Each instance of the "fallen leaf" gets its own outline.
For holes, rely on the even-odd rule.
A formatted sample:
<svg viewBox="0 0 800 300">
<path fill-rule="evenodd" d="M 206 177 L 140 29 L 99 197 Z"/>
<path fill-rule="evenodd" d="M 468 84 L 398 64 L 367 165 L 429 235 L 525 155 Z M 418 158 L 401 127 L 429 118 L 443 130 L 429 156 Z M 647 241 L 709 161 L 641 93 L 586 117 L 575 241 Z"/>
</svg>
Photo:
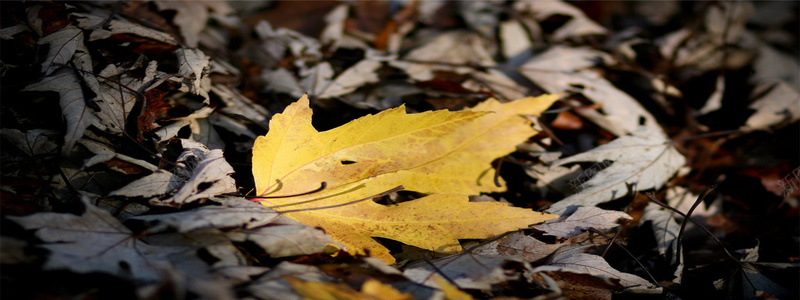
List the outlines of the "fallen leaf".
<svg viewBox="0 0 800 300">
<path fill-rule="evenodd" d="M 800 62 L 797 57 L 783 52 L 775 48 L 770 44 L 761 41 L 758 47 L 758 55 L 753 64 L 754 71 L 749 80 L 756 83 L 763 82 L 772 82 L 781 81 L 789 86 L 795 92 L 800 91 Z"/>
<path fill-rule="evenodd" d="M 65 68 L 60 68 L 39 82 L 27 86 L 24 91 L 53 91 L 58 92 L 63 116 L 66 120 L 67 126 L 62 149 L 62 154 L 66 154 L 70 152 L 75 144 L 83 135 L 85 131 L 89 126 L 98 122 L 97 116 L 94 113 L 87 105 L 87 100 L 82 89 L 78 88 L 82 83 L 80 76 L 77 71 Z"/>
<path fill-rule="evenodd" d="M 332 253 L 338 251 L 340 247 L 327 235 L 322 230 L 302 224 L 294 220 L 281 216 L 265 226 L 254 228 L 232 230 L 225 233 L 232 241 L 241 242 L 249 241 L 255 244 L 262 248 L 269 257 L 274 258 L 308 255 L 319 253 Z"/>
<path fill-rule="evenodd" d="M 299 73 L 301 77 L 299 84 L 312 95 L 320 95 L 331 83 L 334 73 L 333 69 L 329 62 L 321 62 L 309 68 L 301 69 Z M 301 97 L 304 93 L 300 93 L 297 97 Z"/>
<path fill-rule="evenodd" d="M 414 298 L 409 294 L 401 293 L 389 285 L 380 282 L 374 279 L 367 280 L 362 286 L 362 291 L 358 292 L 347 285 L 343 283 L 308 281 L 304 281 L 287 275 L 286 279 L 297 294 L 303 297 L 303 299 L 319 299 L 317 300 L 329 299 L 333 300 L 338 299 L 380 300 L 409 300 Z"/>
<path fill-rule="evenodd" d="M 715 91 L 710 95 L 704 106 L 696 112 L 700 115 L 704 115 L 709 113 L 715 111 L 719 110 L 722 106 L 722 101 L 725 90 L 725 76 L 719 76 L 716 81 Z"/>
<path fill-rule="evenodd" d="M 495 256 L 510 256 L 519 258 L 527 262 L 534 262 L 544 258 L 550 255 L 559 248 L 565 245 L 564 243 L 550 244 L 542 242 L 533 237 L 524 234 L 520 232 L 515 232 L 503 238 L 480 246 L 470 252 L 478 255 Z"/>
<path fill-rule="evenodd" d="M 165 199 L 152 199 L 150 204 L 176 207 L 205 198 L 236 191 L 235 181 L 230 176 L 234 171 L 224 158 L 221 149 L 209 150 L 203 145 L 192 140 L 181 140 L 184 150 L 177 159 L 176 166 L 171 172 L 161 169 L 149 175 L 132 182 L 125 186 L 110 193 L 110 196 L 145 197 L 163 196 L 173 192 L 171 196 Z"/>
<path fill-rule="evenodd" d="M 305 281 L 289 276 L 284 278 L 298 295 L 307 300 L 348 299 L 375 300 L 379 299 L 368 296 L 363 295 L 354 290 L 344 283 Z"/>
<path fill-rule="evenodd" d="M 187 47 L 194 48 L 198 46 L 200 34 L 206 26 L 209 15 L 209 9 L 214 7 L 205 1 L 191 2 L 187 2 L 181 1 L 177 2 L 173 1 L 154 1 L 160 11 L 170 10 L 174 10 L 175 14 L 173 18 L 172 23 L 179 27 L 185 43 Z"/>
<path fill-rule="evenodd" d="M 453 300 L 457 299 L 462 300 L 472 300 L 473 298 L 471 295 L 459 289 L 437 274 L 438 275 L 433 275 L 433 278 L 436 283 L 441 289 L 444 295 L 444 298 L 448 300 Z"/>
<path fill-rule="evenodd" d="M 193 89 L 192 92 L 196 94 L 200 94 L 200 92 L 204 90 L 202 82 L 204 76 L 209 67 L 209 63 L 210 57 L 206 56 L 201 50 L 181 48 L 175 51 L 175 55 L 177 56 L 179 64 L 179 69 L 178 74 L 182 75 L 185 78 L 191 80 Z"/>
<path fill-rule="evenodd" d="M 590 100 L 602 106 L 601 113 L 595 110 L 583 109 L 574 111 L 582 116 L 618 136 L 624 135 L 632 132 L 642 125 L 655 129 L 661 129 L 651 113 L 646 110 L 637 100 L 619 89 L 597 72 L 589 68 L 599 65 L 606 65 L 616 62 L 609 54 L 600 51 L 584 48 L 575 48 L 560 46 L 555 46 L 543 53 L 528 60 L 522 67 L 521 73 L 546 91 L 552 93 L 558 93 L 566 91 L 572 91 L 580 93 Z"/>
<path fill-rule="evenodd" d="M 5 40 L 12 40 L 16 34 L 30 30 L 28 26 L 24 24 L 18 24 L 12 26 L 0 29 L 0 39 Z"/>
<path fill-rule="evenodd" d="M 30 156 L 35 156 L 56 153 L 58 146 L 53 142 L 54 136 L 57 136 L 57 132 L 50 130 L 38 129 L 34 129 L 23 132 L 17 129 L 11 128 L 0 128 L 0 135 L 25 153 Z"/>
<path fill-rule="evenodd" d="M 285 261 L 280 263 L 269 271 L 256 279 L 249 282 L 243 289 L 260 299 L 278 299 L 297 300 L 304 299 L 296 293 L 287 280 L 287 278 L 293 278 L 308 282 L 312 282 L 333 281 L 333 279 L 320 270 L 317 266 L 311 265 L 302 265 Z"/>
<path fill-rule="evenodd" d="M 89 39 L 91 41 L 105 39 L 118 34 L 131 34 L 161 42 L 171 45 L 178 45 L 177 41 L 167 33 L 148 28 L 140 25 L 115 19 L 110 20 L 108 24 L 108 30 L 100 28 L 103 23 L 107 21 L 107 18 L 89 14 L 81 13 L 73 13 L 72 16 L 76 17 L 77 26 L 83 29 L 92 30 Z"/>
<path fill-rule="evenodd" d="M 503 55 L 507 58 L 512 58 L 527 51 L 532 48 L 533 44 L 530 39 L 530 36 L 520 21 L 512 19 L 501 23 L 499 27 L 501 38 Z"/>
<path fill-rule="evenodd" d="M 770 88 L 769 92 L 755 100 L 748 108 L 757 110 L 754 114 L 748 118 L 742 129 L 749 130 L 761 130 L 784 123 L 788 124 L 796 122 L 800 119 L 800 94 L 788 84 L 784 82 L 779 82 Z M 771 84 L 762 84 L 762 89 Z"/>
<path fill-rule="evenodd" d="M 205 248 L 209 254 L 215 257 L 213 266 L 235 265 L 244 263 L 241 255 L 220 232 L 212 230 L 200 231 L 190 234 L 162 234 L 143 237 L 136 237 L 133 232 L 108 213 L 92 204 L 88 195 L 81 195 L 81 200 L 86 210 L 79 216 L 66 213 L 43 212 L 23 217 L 7 217 L 27 229 L 36 229 L 36 236 L 44 242 L 43 247 L 51 251 L 43 268 L 50 270 L 66 269 L 81 273 L 102 272 L 124 277 L 129 276 L 140 280 L 151 281 L 161 278 L 159 267 L 163 265 L 204 266 L 203 272 L 208 272 L 212 266 L 207 263 L 197 254 L 200 249 Z M 199 271 L 191 275 L 195 277 L 208 276 Z M 213 247 L 221 247 L 226 249 L 218 251 Z"/>
<path fill-rule="evenodd" d="M 36 44 L 49 44 L 49 48 L 47 56 L 42 64 L 42 71 L 46 75 L 50 75 L 54 71 L 70 61 L 78 48 L 86 49 L 84 42 L 84 36 L 82 30 L 72 25 L 68 25 L 67 27 L 48 35 L 40 39 Z"/>
<path fill-rule="evenodd" d="M 524 274 L 528 274 L 532 270 L 530 265 L 516 258 L 508 256 L 457 255 L 453 255 L 416 267 L 410 267 L 404 270 L 403 274 L 409 279 L 419 284 L 442 289 L 438 283 L 435 275 L 442 275 L 453 281 L 459 288 L 467 289 L 490 290 L 493 285 L 511 281 L 526 280 Z"/>
<path fill-rule="evenodd" d="M 558 95 L 537 96 L 502 104 L 491 99 L 465 112 L 433 111 L 406 115 L 404 106 L 360 118 L 333 130 L 318 133 L 311 125 L 311 110 L 306 96 L 291 105 L 281 114 L 275 115 L 270 122 L 270 133 L 256 140 L 253 151 L 253 169 L 257 195 L 268 196 L 294 195 L 319 190 L 314 193 L 289 198 L 271 199 L 263 202 L 310 226 L 319 226 L 353 253 L 364 253 L 367 249 L 371 255 L 392 262 L 387 249 L 373 240 L 372 236 L 393 239 L 422 248 L 442 252 L 461 251 L 458 239 L 486 237 L 522 228 L 554 217 L 500 203 L 469 203 L 467 195 L 506 190 L 501 179 L 499 187 L 495 185 L 491 161 L 515 150 L 515 146 L 534 134 L 530 121 L 518 115 L 540 113 L 558 99 Z M 386 207 L 367 200 L 401 185 L 407 190 L 435 195 Z"/>
<path fill-rule="evenodd" d="M 649 203 L 645 208 L 640 221 L 640 225 L 650 221 L 657 245 L 659 254 L 663 255 L 667 255 L 667 250 L 671 251 L 673 263 L 676 257 L 675 253 L 677 250 L 677 245 L 676 240 L 680 230 L 680 226 L 675 220 L 675 214 L 667 209 L 663 208 L 655 203 Z"/>
<path fill-rule="evenodd" d="M 559 237 L 571 237 L 579 234 L 584 230 L 591 228 L 601 230 L 619 226 L 618 220 L 622 219 L 629 220 L 633 219 L 628 214 L 618 211 L 606 210 L 591 206 L 580 206 L 572 214 L 556 219 L 552 219 L 538 225 L 533 226 L 534 229 L 544 231 L 544 234 Z"/>
<path fill-rule="evenodd" d="M 553 32 L 552 39 L 557 41 L 589 35 L 602 35 L 607 34 L 607 30 L 585 15 L 585 13 L 571 4 L 560 1 L 520 1 L 515 4 L 515 10 L 522 12 L 528 12 L 532 13 L 537 21 L 541 22 L 555 15 L 559 15 L 570 16 L 569 20 Z"/>
<path fill-rule="evenodd" d="M 386 284 L 374 279 L 369 279 L 361 286 L 361 292 L 366 295 L 374 297 L 378 299 L 397 300 L 412 300 L 415 298 L 410 294 L 406 293 L 402 293 L 390 285 Z"/>
<path fill-rule="evenodd" d="M 575 162 L 601 162 L 605 160 L 614 161 L 611 165 L 599 172 L 581 185 L 581 191 L 555 203 L 547 210 L 551 213 L 562 213 L 571 206 L 591 206 L 616 199 L 625 196 L 628 192 L 627 184 L 636 184 L 636 190 L 658 189 L 685 164 L 685 158 L 673 147 L 660 130 L 642 126 L 630 135 L 620 137 L 590 151 L 559 160 L 553 163 L 557 166 Z"/>
<path fill-rule="evenodd" d="M 548 287 L 555 290 L 559 295 L 568 299 L 594 300 L 599 299 L 606 299 L 611 300 L 615 292 L 622 290 L 624 288 L 617 281 L 609 278 L 601 278 L 586 274 L 566 271 L 544 271 L 532 274 L 534 279 L 543 285 L 548 285 L 547 278 L 558 284 L 558 290 L 551 286 Z"/>
<path fill-rule="evenodd" d="M 293 97 L 301 97 L 304 93 L 303 87 L 301 87 L 300 83 L 291 72 L 284 68 L 270 69 L 266 68 L 262 70 L 259 80 L 260 79 L 267 85 L 267 89 L 273 92 L 280 93 L 285 93 Z M 315 89 L 310 89 L 310 91 L 315 91 Z"/>
<path fill-rule="evenodd" d="M 221 202 L 221 205 L 210 205 L 191 210 L 171 213 L 140 216 L 129 218 L 126 220 L 138 220 L 154 225 L 149 227 L 147 231 L 154 232 L 162 232 L 168 229 L 173 229 L 179 232 L 184 233 L 202 229 L 223 229 L 240 228 L 249 229 L 269 224 L 275 221 L 279 216 L 276 212 L 263 206 L 241 198 L 232 198 L 214 199 Z"/>
<path fill-rule="evenodd" d="M 524 97 L 526 88 L 520 85 L 500 71 L 494 69 L 478 70 L 480 67 L 497 65 L 487 48 L 486 38 L 474 32 L 460 31 L 453 31 L 438 35 L 428 42 L 406 54 L 402 60 L 390 60 L 388 64 L 405 71 L 414 80 L 418 82 L 436 81 L 438 73 L 454 73 L 465 76 L 466 80 L 455 80 L 455 87 L 468 91 L 479 93 L 490 91 L 498 97 L 511 100 Z"/>
<path fill-rule="evenodd" d="M 366 58 L 346 70 L 332 81 L 323 91 L 318 97 L 323 98 L 331 98 L 351 93 L 365 84 L 377 82 L 379 81 L 377 69 L 381 67 L 382 63 L 378 60 L 369 56 L 366 57 Z"/>
<path fill-rule="evenodd" d="M 621 285 L 630 289 L 648 289 L 655 288 L 655 285 L 644 279 L 635 275 L 621 272 L 611 267 L 602 256 L 578 252 L 585 246 L 571 247 L 567 246 L 559 249 L 552 255 L 547 264 L 534 268 L 532 273 L 547 272 L 567 272 L 585 274 L 589 274 L 604 279 L 618 280 Z"/>
</svg>

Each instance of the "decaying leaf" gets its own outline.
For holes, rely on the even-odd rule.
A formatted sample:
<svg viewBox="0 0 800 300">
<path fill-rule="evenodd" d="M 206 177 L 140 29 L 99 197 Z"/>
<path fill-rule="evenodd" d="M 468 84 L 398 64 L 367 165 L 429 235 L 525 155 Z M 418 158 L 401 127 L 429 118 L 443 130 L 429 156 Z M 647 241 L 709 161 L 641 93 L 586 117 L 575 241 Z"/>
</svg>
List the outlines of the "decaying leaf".
<svg viewBox="0 0 800 300">
<path fill-rule="evenodd" d="M 261 205 L 256 204 L 241 198 L 235 198 L 232 197 L 219 200 L 222 204 L 218 206 L 210 205 L 191 210 L 166 214 L 147 215 L 134 217 L 129 219 L 142 221 L 153 224 L 148 230 L 151 232 L 161 232 L 169 228 L 173 229 L 179 232 L 185 233 L 197 230 L 213 228 L 217 229 L 242 228 L 249 229 L 265 225 L 273 222 L 279 215 L 275 212 Z"/>
<path fill-rule="evenodd" d="M 570 17 L 569 21 L 553 32 L 552 37 L 555 40 L 562 40 L 570 38 L 575 38 L 590 35 L 603 35 L 607 33 L 606 29 L 598 24 L 590 18 L 581 10 L 569 4 L 562 1 L 521 1 L 516 3 L 515 10 L 531 12 L 536 20 L 542 21 L 554 15 L 562 15 Z"/>
<path fill-rule="evenodd" d="M 755 113 L 747 119 L 746 123 L 742 128 L 746 130 L 751 130 L 766 129 L 772 126 L 784 123 L 786 124 L 795 122 L 800 120 L 800 94 L 788 84 L 784 82 L 780 82 L 770 87 L 770 84 L 765 84 L 760 88 L 770 88 L 767 93 L 754 101 L 750 106 L 751 109 L 756 109 Z"/>
<path fill-rule="evenodd" d="M 114 19 L 110 20 L 107 30 L 101 27 L 107 18 L 89 14 L 81 13 L 73 13 L 73 16 L 77 17 L 78 26 L 83 29 L 93 29 L 88 40 L 91 41 L 105 39 L 117 34 L 131 34 L 151 39 L 171 45 L 177 45 L 177 41 L 170 35 L 164 32 L 155 30 L 136 24 Z"/>
<path fill-rule="evenodd" d="M 269 224 L 265 226 L 255 228 L 231 230 L 225 234 L 233 241 L 240 242 L 250 241 L 254 243 L 263 249 L 266 254 L 273 258 L 287 257 L 313 254 L 318 253 L 332 253 L 336 251 L 341 247 L 320 229 L 308 226 L 283 216 L 280 216 Z"/>
<path fill-rule="evenodd" d="M 555 203 L 547 210 L 551 213 L 561 214 L 571 206 L 591 206 L 616 199 L 625 196 L 628 192 L 627 184 L 635 184 L 636 190 L 644 190 L 654 188 L 659 189 L 685 162 L 685 158 L 671 145 L 662 132 L 653 128 L 642 126 L 629 136 L 623 136 L 587 152 L 556 161 L 553 165 L 561 165 L 574 162 L 601 162 L 605 160 L 614 161 L 610 166 L 600 171 L 590 179 L 581 185 L 581 192 L 577 193 Z"/>
<path fill-rule="evenodd" d="M 232 168 L 225 160 L 220 149 L 210 150 L 203 145 L 192 140 L 181 140 L 185 151 L 177 158 L 177 166 L 171 171 L 160 169 L 149 175 L 130 183 L 124 187 L 110 193 L 111 196 L 146 197 L 162 196 L 172 192 L 172 196 L 165 199 L 153 199 L 150 203 L 155 205 L 180 206 L 198 200 L 225 193 L 230 193 L 236 191 L 234 179 L 229 176 L 234 172 Z"/>
<path fill-rule="evenodd" d="M 311 111 L 306 97 L 291 105 L 281 114 L 275 115 L 270 122 L 270 133 L 257 139 L 254 147 L 253 170 L 258 195 L 275 196 L 295 195 L 320 190 L 311 194 L 265 201 L 270 206 L 305 224 L 323 227 L 327 233 L 345 245 L 350 252 L 361 253 L 368 249 L 372 255 L 388 261 L 394 261 L 387 249 L 373 240 L 372 236 L 393 239 L 425 249 L 446 252 L 461 250 L 457 239 L 486 237 L 525 227 L 554 217 L 527 210 L 509 207 L 500 203 L 468 203 L 467 195 L 504 190 L 504 186 L 496 186 L 490 161 L 514 151 L 516 146 L 535 133 L 530 124 L 521 114 L 538 114 L 559 98 L 556 94 L 522 99 L 504 104 L 491 99 L 465 112 L 434 111 L 407 115 L 402 107 L 360 118 L 333 130 L 318 133 L 311 125 Z M 366 200 L 399 186 L 409 190 L 433 195 L 392 206 L 385 206 Z"/>
<path fill-rule="evenodd" d="M 333 281 L 331 277 L 322 272 L 317 266 L 311 265 L 302 265 L 285 261 L 280 263 L 265 274 L 250 282 L 243 288 L 259 299 L 276 299 L 299 300 L 303 298 L 296 294 L 287 280 L 290 277 L 309 282 Z"/>
<path fill-rule="evenodd" d="M 503 238 L 480 246 L 471 252 L 477 255 L 498 256 L 507 256 L 516 257 L 528 262 L 535 262 L 548 256 L 564 245 L 564 243 L 550 244 L 540 241 L 533 237 L 524 234 L 520 232 L 514 232 Z"/>
<path fill-rule="evenodd" d="M 609 55 L 600 51 L 583 48 L 573 48 L 558 46 L 550 49 L 526 62 L 521 73 L 550 93 L 569 91 L 579 92 L 592 101 L 602 105 L 602 114 L 594 110 L 577 110 L 576 112 L 614 134 L 619 136 L 634 132 L 640 125 L 660 130 L 660 127 L 651 113 L 646 110 L 637 100 L 619 89 L 597 72 L 588 68 L 602 64 L 609 64 L 616 61 Z"/>
<path fill-rule="evenodd" d="M 591 206 L 583 206 L 578 208 L 568 216 L 562 216 L 561 218 L 548 220 L 544 223 L 532 227 L 545 232 L 545 234 L 560 237 L 570 237 L 579 234 L 584 230 L 590 228 L 601 230 L 618 226 L 618 220 L 623 219 L 630 220 L 633 218 L 624 212 L 616 211 L 606 210 Z"/>
<path fill-rule="evenodd" d="M 0 131 L 0 136 L 6 139 L 28 155 L 32 156 L 56 153 L 57 146 L 53 141 L 53 137 L 57 134 L 55 131 L 39 129 L 35 129 L 24 132 L 17 129 L 9 128 L 2 128 Z"/>
<path fill-rule="evenodd" d="M 525 280 L 524 275 L 532 270 L 530 265 L 516 258 L 507 256 L 456 255 L 437 260 L 429 264 L 408 268 L 404 271 L 404 275 L 411 280 L 420 284 L 437 288 L 442 288 L 438 284 L 433 275 L 440 274 L 450 279 L 461 288 L 487 290 L 491 289 L 492 285 L 510 281 Z"/>
<path fill-rule="evenodd" d="M 295 291 L 298 294 L 305 299 L 350 299 L 373 300 L 385 299 L 388 300 L 410 300 L 415 298 L 410 294 L 402 293 L 389 285 L 380 282 L 374 279 L 370 279 L 363 284 L 360 292 L 352 289 L 347 284 L 326 282 L 303 281 L 293 277 L 286 277 L 286 279 Z"/>
<path fill-rule="evenodd" d="M 84 36 L 82 30 L 69 24 L 68 26 L 60 30 L 50 34 L 40 39 L 37 43 L 40 44 L 49 44 L 50 46 L 46 59 L 42 64 L 42 71 L 45 75 L 49 75 L 61 66 L 73 59 L 73 56 L 78 48 L 85 48 L 84 42 Z"/>
<path fill-rule="evenodd" d="M 647 289 L 654 288 L 655 285 L 644 279 L 635 275 L 621 272 L 611 267 L 602 256 L 584 253 L 579 252 L 581 247 L 572 247 L 566 246 L 556 251 L 546 264 L 533 269 L 534 273 L 555 271 L 559 272 L 563 271 L 575 273 L 588 274 L 601 278 L 616 280 L 623 286 L 630 289 Z"/>
<path fill-rule="evenodd" d="M 13 221 L 18 223 L 27 229 L 37 229 L 36 236 L 44 242 L 43 247 L 51 251 L 44 267 L 49 270 L 68 269 L 79 273 L 104 272 L 145 281 L 158 280 L 161 276 L 159 268 L 163 266 L 192 264 L 205 266 L 207 273 L 210 267 L 196 253 L 201 248 L 205 248 L 211 253 L 219 253 L 214 266 L 233 265 L 241 264 L 243 260 L 230 242 L 218 231 L 198 231 L 192 234 L 168 234 L 137 238 L 133 232 L 108 213 L 89 202 L 89 196 L 83 195 L 81 198 L 86 211 L 80 216 L 64 213 L 39 213 L 24 217 L 8 217 Z M 201 271 L 192 276 L 205 276 Z"/>
<path fill-rule="evenodd" d="M 61 68 L 46 77 L 41 81 L 27 86 L 25 90 L 30 91 L 55 91 L 59 93 L 62 113 L 66 121 L 67 126 L 64 138 L 65 143 L 62 149 L 63 154 L 69 153 L 77 141 L 83 136 L 84 132 L 89 126 L 98 122 L 97 117 L 87 105 L 84 93 L 80 88 L 74 88 L 82 86 L 80 76 L 77 71 L 65 68 Z"/>
<path fill-rule="evenodd" d="M 669 248 L 674 255 L 677 248 L 676 240 L 681 226 L 674 219 L 674 213 L 653 203 L 649 203 L 645 208 L 639 224 L 644 224 L 648 221 L 650 221 L 655 237 L 659 254 L 666 255 Z"/>
</svg>

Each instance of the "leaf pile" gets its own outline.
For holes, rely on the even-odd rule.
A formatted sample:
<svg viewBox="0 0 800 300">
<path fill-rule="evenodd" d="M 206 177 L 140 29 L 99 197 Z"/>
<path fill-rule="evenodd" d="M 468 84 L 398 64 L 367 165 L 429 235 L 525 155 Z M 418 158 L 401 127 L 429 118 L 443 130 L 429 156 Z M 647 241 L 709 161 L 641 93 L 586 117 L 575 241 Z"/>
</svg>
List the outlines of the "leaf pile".
<svg viewBox="0 0 800 300">
<path fill-rule="evenodd" d="M 0 223 L 3 298 L 416 299 L 596 299 L 653 294 L 673 298 L 798 298 L 800 187 L 800 75 L 797 2 L 730 2 L 396 1 L 290 2 L 153 0 L 108 2 L 4 2 L 0 22 Z"/>
</svg>

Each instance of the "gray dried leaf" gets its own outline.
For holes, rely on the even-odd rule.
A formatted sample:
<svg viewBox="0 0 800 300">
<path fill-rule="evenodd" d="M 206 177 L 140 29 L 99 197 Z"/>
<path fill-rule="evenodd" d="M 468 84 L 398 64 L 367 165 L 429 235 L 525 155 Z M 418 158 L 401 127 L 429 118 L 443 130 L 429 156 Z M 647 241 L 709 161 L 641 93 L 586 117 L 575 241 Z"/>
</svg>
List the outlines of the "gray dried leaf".
<svg viewBox="0 0 800 300">
<path fill-rule="evenodd" d="M 435 274 L 440 274 L 452 280 L 459 288 L 470 289 L 489 290 L 495 284 L 519 280 L 526 281 L 531 280 L 524 275 L 530 274 L 531 268 L 529 264 L 512 256 L 496 256 L 468 255 L 457 254 L 431 262 L 437 267 L 434 268 L 428 264 L 408 268 L 403 272 L 405 276 L 416 283 L 436 288 L 440 287 L 433 278 Z"/>
<path fill-rule="evenodd" d="M 40 39 L 37 44 L 41 45 L 46 44 L 50 45 L 47 56 L 42 64 L 42 71 L 46 75 L 50 75 L 55 70 L 66 64 L 73 59 L 73 55 L 79 47 L 85 48 L 83 30 L 72 25 L 69 25 Z"/>
<path fill-rule="evenodd" d="M 58 93 L 60 97 L 60 103 L 62 114 L 66 120 L 67 126 L 66 132 L 64 138 L 64 145 L 62 149 L 62 154 L 66 154 L 70 152 L 75 144 L 83 135 L 85 131 L 90 125 L 97 124 L 99 120 L 91 108 L 87 107 L 87 101 L 83 92 L 80 88 L 82 81 L 77 71 L 65 68 L 60 68 L 42 80 L 27 86 L 23 91 L 54 91 Z"/>
<path fill-rule="evenodd" d="M 547 264 L 534 268 L 533 273 L 552 271 L 580 273 L 583 274 L 588 274 L 605 279 L 617 279 L 624 287 L 635 290 L 650 289 L 656 289 L 656 286 L 643 278 L 632 274 L 621 272 L 611 267 L 602 256 L 577 252 L 575 247 L 563 247 L 557 250 L 549 260 Z"/>
<path fill-rule="evenodd" d="M 614 61 L 608 54 L 599 51 L 582 48 L 555 47 L 531 59 L 523 65 L 521 73 L 549 93 L 557 93 L 568 91 L 580 93 L 592 101 L 602 105 L 601 113 L 595 110 L 578 110 L 577 113 L 618 136 L 624 135 L 632 132 L 640 126 L 640 119 L 644 119 L 644 126 L 655 128 L 660 128 L 654 117 L 635 99 L 617 88 L 610 82 L 589 68 L 601 64 L 607 64 Z"/>
<path fill-rule="evenodd" d="M 56 270 L 65 269 L 80 273 L 97 272 L 108 273 L 123 277 L 128 277 L 147 282 L 156 281 L 162 278 L 160 269 L 164 267 L 177 266 L 186 272 L 190 267 L 193 275 L 202 277 L 214 266 L 244 263 L 234 246 L 218 232 L 211 231 L 199 232 L 191 235 L 179 234 L 138 237 L 107 212 L 91 204 L 88 196 L 81 197 L 86 211 L 80 216 L 64 213 L 39 213 L 23 217 L 8 217 L 28 230 L 36 229 L 36 236 L 45 243 L 41 247 L 48 249 L 50 253 L 43 267 L 48 270 Z M 218 259 L 211 267 L 197 255 L 198 249 L 208 247 L 227 248 L 228 254 L 217 249 L 213 251 Z"/>
<path fill-rule="evenodd" d="M 758 130 L 767 129 L 772 126 L 784 123 L 793 123 L 800 120 L 800 94 L 784 82 L 778 82 L 763 96 L 754 101 L 748 108 L 757 110 L 754 114 L 748 118 L 745 124 L 742 128 L 746 130 Z"/>
<path fill-rule="evenodd" d="M 220 149 L 209 150 L 202 144 L 198 142 L 184 139 L 182 142 L 184 150 L 179 156 L 176 162 L 176 166 L 171 172 L 164 170 L 159 170 L 149 175 L 132 182 L 120 189 L 111 192 L 109 196 L 148 197 L 159 197 L 173 193 L 170 197 L 162 199 L 153 199 L 149 202 L 154 205 L 173 206 L 179 206 L 205 198 L 209 198 L 220 194 L 235 192 L 235 182 L 230 175 L 234 172 L 232 168 L 225 160 Z"/>
<path fill-rule="evenodd" d="M 519 258 L 527 262 L 534 262 L 542 259 L 550 255 L 565 244 L 550 244 L 542 242 L 537 239 L 519 232 L 515 232 L 499 240 L 490 242 L 480 246 L 471 252 L 478 255 L 495 256 L 511 256 Z"/>
<path fill-rule="evenodd" d="M 57 132 L 49 130 L 39 129 L 34 129 L 23 132 L 17 129 L 11 128 L 0 128 L 0 135 L 6 139 L 28 155 L 33 156 L 51 154 L 56 153 L 58 146 L 52 141 L 53 137 L 57 135 Z"/>
<path fill-rule="evenodd" d="M 625 196 L 628 192 L 627 184 L 635 184 L 636 190 L 656 189 L 661 188 L 685 163 L 685 159 L 671 144 L 661 130 L 648 127 L 639 127 L 632 135 L 619 137 L 607 144 L 598 147 L 590 151 L 556 161 L 553 165 L 562 165 L 575 162 L 596 162 L 613 161 L 611 165 L 604 169 L 597 171 L 595 175 L 587 181 L 580 185 L 581 191 L 553 204 L 548 212 L 556 214 L 561 214 L 571 206 L 593 206 L 599 203 L 607 202 Z"/>
<path fill-rule="evenodd" d="M 136 24 L 121 20 L 113 19 L 108 23 L 107 30 L 103 28 L 98 28 L 98 26 L 107 21 L 107 17 L 103 17 L 84 13 L 73 13 L 72 16 L 76 17 L 77 26 L 83 29 L 92 29 L 89 37 L 89 41 L 105 39 L 117 34 L 131 34 L 161 42 L 171 45 L 177 45 L 177 41 L 170 35 L 166 33 L 152 29 Z"/>
<path fill-rule="evenodd" d="M 318 267 L 310 265 L 304 265 L 287 262 L 282 262 L 273 269 L 247 285 L 243 288 L 256 297 L 262 299 L 275 299 L 298 300 L 303 298 L 295 293 L 291 286 L 285 278 L 289 276 L 305 281 L 321 282 L 326 281 L 333 281 L 333 279 L 320 270 Z"/>
<path fill-rule="evenodd" d="M 130 218 L 129 219 L 144 221 L 155 225 L 150 227 L 149 231 L 154 232 L 160 232 L 171 229 L 184 233 L 202 229 L 230 229 L 239 228 L 250 229 L 272 223 L 279 216 L 278 213 L 262 205 L 240 198 L 235 198 L 229 197 L 215 200 L 221 202 L 220 206 L 212 205 L 204 206 L 193 210 L 170 213 L 166 214 L 139 216 Z"/>
<path fill-rule="evenodd" d="M 606 210 L 592 206 L 582 206 L 573 211 L 569 216 L 563 215 L 559 218 L 549 220 L 544 223 L 532 226 L 532 228 L 543 231 L 547 235 L 559 237 L 571 237 L 579 234 L 584 230 L 591 228 L 601 230 L 619 226 L 619 219 L 631 220 L 633 218 L 626 213 L 618 211 Z"/>
<path fill-rule="evenodd" d="M 255 226 L 250 226 L 246 229 L 239 229 L 230 231 L 225 234 L 233 241 L 240 242 L 251 241 L 260 247 L 271 257 L 276 258 L 315 254 L 318 253 L 330 253 L 342 248 L 320 229 L 314 228 L 281 216 L 274 224 L 253 228 Z"/>
</svg>

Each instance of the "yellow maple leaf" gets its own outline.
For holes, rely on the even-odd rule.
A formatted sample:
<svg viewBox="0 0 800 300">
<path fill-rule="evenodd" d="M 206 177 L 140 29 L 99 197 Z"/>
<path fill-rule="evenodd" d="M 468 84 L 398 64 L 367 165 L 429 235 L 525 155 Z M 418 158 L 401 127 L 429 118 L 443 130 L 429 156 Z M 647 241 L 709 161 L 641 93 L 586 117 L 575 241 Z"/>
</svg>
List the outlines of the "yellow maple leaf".
<svg viewBox="0 0 800 300">
<path fill-rule="evenodd" d="M 253 150 L 253 172 L 258 195 L 274 197 L 290 196 L 286 198 L 268 199 L 264 204 L 308 225 L 321 227 L 333 238 L 345 245 L 350 253 L 369 254 L 390 263 L 395 261 L 386 248 L 370 237 L 388 238 L 425 249 L 443 252 L 461 251 L 458 239 L 484 238 L 518 229 L 556 217 L 499 203 L 483 202 L 469 203 L 467 195 L 506 190 L 504 184 L 496 185 L 490 161 L 514 151 L 517 145 L 536 133 L 530 126 L 531 121 L 519 115 L 537 115 L 558 99 L 559 95 L 544 95 L 503 103 L 490 99 L 469 110 L 453 112 L 444 110 L 407 115 L 403 106 L 360 118 L 331 130 L 319 132 L 311 125 L 311 110 L 306 96 L 287 107 L 283 113 L 272 116 L 269 134 L 256 138 Z M 432 195 L 396 205 L 384 206 L 368 200 L 399 188 Z"/>
<path fill-rule="evenodd" d="M 364 282 L 360 292 L 353 289 L 347 285 L 342 283 L 304 281 L 294 277 L 288 276 L 283 278 L 287 280 L 295 292 L 305 300 L 344 300 L 342 299 L 352 300 L 356 299 L 361 300 L 412 300 L 415 298 L 410 294 L 401 292 L 390 285 L 386 284 L 374 279 L 369 279 Z"/>
</svg>

